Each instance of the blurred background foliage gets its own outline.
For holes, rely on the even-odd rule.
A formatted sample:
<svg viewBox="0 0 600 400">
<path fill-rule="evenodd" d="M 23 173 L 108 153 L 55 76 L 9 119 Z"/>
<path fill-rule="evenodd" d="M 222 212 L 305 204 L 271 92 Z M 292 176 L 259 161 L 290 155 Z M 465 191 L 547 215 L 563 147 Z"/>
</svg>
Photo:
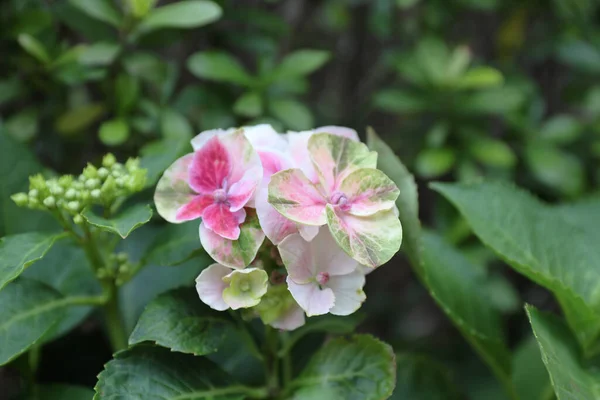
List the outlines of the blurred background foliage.
<svg viewBox="0 0 600 400">
<path fill-rule="evenodd" d="M 552 203 L 580 198 L 594 192 L 600 180 L 600 48 L 599 3 L 595 0 L 192 0 L 6 0 L 0 3 L 0 139 L 3 152 L 0 168 L 1 236 L 49 223 L 38 216 L 26 216 L 9 202 L 7 196 L 25 187 L 27 175 L 40 169 L 33 153 L 45 168 L 69 174 L 111 150 L 121 159 L 139 154 L 149 173 L 147 199 L 160 174 L 176 158 L 189 151 L 189 139 L 202 130 L 268 122 L 280 131 L 309 129 L 321 125 L 345 125 L 357 129 L 361 135 L 371 125 L 419 178 L 422 219 L 471 260 L 481 275 L 482 288 L 505 318 L 510 342 L 522 359 L 538 351 L 524 333 L 530 331 L 520 304 L 524 301 L 550 308 L 555 307 L 549 293 L 509 271 L 472 236 L 468 226 L 451 206 L 428 190 L 425 183 L 430 180 L 466 181 L 483 177 L 513 181 Z M 400 353 L 398 399 L 505 398 L 500 388 L 418 282 L 401 255 L 393 264 L 377 271 L 369 282 L 364 327 L 394 344 Z M 192 280 L 198 269 L 186 264 L 175 272 L 149 268 L 128 288 L 125 314 L 134 322 L 144 304 L 161 290 Z M 94 350 L 85 325 L 68 340 L 90 350 L 89 358 L 100 367 L 76 370 L 75 361 L 64 360 L 64 371 L 51 370 L 51 361 L 42 363 L 42 378 L 93 384 L 108 350 Z M 59 342 L 44 352 L 50 361 L 66 342 Z M 538 362 L 525 382 L 548 380 L 544 372 L 535 377 Z"/>
</svg>

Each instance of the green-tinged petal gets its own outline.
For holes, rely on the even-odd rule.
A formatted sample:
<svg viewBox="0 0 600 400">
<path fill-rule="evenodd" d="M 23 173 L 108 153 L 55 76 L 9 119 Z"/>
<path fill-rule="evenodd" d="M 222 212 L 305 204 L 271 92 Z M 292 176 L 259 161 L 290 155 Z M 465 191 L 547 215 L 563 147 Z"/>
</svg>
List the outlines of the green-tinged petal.
<svg viewBox="0 0 600 400">
<path fill-rule="evenodd" d="M 255 268 L 247 268 L 240 270 L 235 270 L 231 273 L 223 278 L 223 282 L 230 284 L 223 292 L 223 300 L 234 310 L 241 308 L 247 308 L 255 306 L 259 304 L 262 297 L 266 294 L 268 286 L 268 276 L 264 270 Z"/>
<path fill-rule="evenodd" d="M 241 269 L 249 265 L 255 257 L 265 237 L 264 232 L 261 230 L 256 213 L 253 209 L 246 209 L 247 214 L 245 222 L 240 227 L 240 234 L 238 240 L 232 240 L 226 239 L 218 235 L 206 227 L 203 222 L 200 226 L 200 241 L 203 247 L 214 260 L 228 267 Z"/>
<path fill-rule="evenodd" d="M 312 162 L 317 172 L 322 185 L 328 193 L 333 193 L 344 178 L 354 171 L 361 168 L 376 168 L 377 158 L 377 153 L 370 151 L 366 145 L 341 136 L 325 133 L 319 133 L 311 136 L 308 142 L 308 148 Z"/>
<path fill-rule="evenodd" d="M 190 202 L 197 194 L 193 192 L 188 183 L 188 174 L 189 166 L 193 158 L 193 153 L 184 156 L 175 161 L 164 173 L 157 184 L 154 200 L 157 211 L 165 220 L 174 223 L 184 222 L 176 218 L 177 212 L 182 206 Z"/>
<path fill-rule="evenodd" d="M 270 325 L 279 329 L 292 330 L 304 325 L 305 319 L 303 310 L 299 308 L 285 284 L 271 285 L 259 304 L 255 308 L 263 323 Z"/>
<path fill-rule="evenodd" d="M 374 268 L 387 262 L 399 251 L 402 240 L 402 227 L 395 208 L 366 217 L 355 216 L 335 210 L 333 206 L 327 205 L 326 211 L 328 224 L 332 234 L 336 241 L 345 252 L 361 264 Z"/>
<path fill-rule="evenodd" d="M 325 208 L 326 200 L 323 195 L 315 185 L 309 181 L 309 180 L 300 169 L 288 169 L 272 175 L 269 185 L 268 202 L 280 213 L 287 218 L 295 222 L 315 226 L 320 226 L 326 224 Z"/>
<path fill-rule="evenodd" d="M 357 216 L 366 216 L 374 214 L 379 211 L 388 210 L 394 207 L 397 198 L 399 194 L 399 190 L 395 183 L 381 171 L 373 168 L 363 168 L 350 173 L 340 184 L 339 191 L 345 195 L 350 206 L 348 213 Z"/>
</svg>

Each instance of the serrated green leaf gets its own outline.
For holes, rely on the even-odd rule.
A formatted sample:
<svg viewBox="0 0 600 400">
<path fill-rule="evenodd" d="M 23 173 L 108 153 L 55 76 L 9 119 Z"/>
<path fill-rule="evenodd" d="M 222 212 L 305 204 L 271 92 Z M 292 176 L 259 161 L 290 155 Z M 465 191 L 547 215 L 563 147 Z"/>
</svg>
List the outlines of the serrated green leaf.
<svg viewBox="0 0 600 400">
<path fill-rule="evenodd" d="M 113 360 L 106 364 L 104 371 L 100 373 L 98 382 L 95 388 L 96 394 L 93 400 L 104 400 L 120 398 L 127 399 L 147 399 L 176 400 L 190 399 L 201 400 L 241 400 L 245 398 L 245 388 L 235 384 L 229 376 L 222 371 L 213 363 L 205 358 L 173 352 L 159 347 L 143 346 L 137 346 L 128 350 L 118 353 Z"/>
<path fill-rule="evenodd" d="M 141 33 L 147 33 L 158 29 L 173 28 L 187 29 L 200 27 L 206 25 L 219 19 L 222 13 L 221 7 L 214 2 L 202 0 L 187 0 L 165 5 L 161 7 L 154 9 L 143 19 L 137 29 Z"/>
<path fill-rule="evenodd" d="M 70 241 L 61 241 L 53 246 L 48 252 L 45 257 L 24 272 L 22 276 L 30 280 L 35 280 L 51 287 L 61 294 L 64 298 L 71 298 L 101 295 L 101 287 L 83 250 Z M 89 305 L 81 305 L 67 308 L 64 316 L 57 325 L 56 325 L 45 334 L 42 341 L 47 342 L 65 334 L 82 322 L 92 309 Z"/>
<path fill-rule="evenodd" d="M 152 214 L 151 206 L 139 204 L 140 205 L 133 206 L 111 219 L 106 219 L 96 215 L 89 209 L 84 210 L 81 215 L 87 222 L 101 229 L 118 235 L 125 239 L 131 232 L 150 221 Z"/>
<path fill-rule="evenodd" d="M 414 354 L 407 353 L 396 355 L 397 369 L 397 376 L 396 387 L 393 394 L 389 399 L 394 400 L 458 400 L 462 398 L 453 380 L 451 371 L 442 364 L 425 356 Z"/>
<path fill-rule="evenodd" d="M 308 365 L 302 372 L 290 385 L 294 390 L 292 400 L 313 400 L 317 398 L 322 398 L 332 400 L 376 400 L 389 398 L 394 388 L 395 380 L 395 357 L 391 347 L 369 335 L 355 335 L 348 339 L 344 338 L 337 338 L 329 342 L 314 355 Z"/>
<path fill-rule="evenodd" d="M 58 240 L 64 238 L 65 234 L 34 232 L 7 236 L 0 239 L 0 290 L 9 282 L 16 278 L 29 266 L 43 257 L 54 244 Z"/>
<path fill-rule="evenodd" d="M 546 400 L 550 399 L 553 391 L 548 374 L 543 362 L 538 344 L 534 336 L 532 335 L 524 340 L 514 351 L 512 365 L 512 381 L 519 399 L 534 400 Z"/>
<path fill-rule="evenodd" d="M 63 314 L 60 305 L 61 295 L 55 290 L 41 283 L 21 278 L 5 287 L 0 293 L 0 365 L 4 365 L 24 352 L 46 334 L 54 325 L 58 323 Z"/>
<path fill-rule="evenodd" d="M 579 353 L 576 339 L 563 322 L 554 316 L 540 312 L 532 306 L 527 306 L 526 310 L 535 336 L 541 351 L 543 361 L 550 375 L 552 384 L 558 400 L 600 400 L 600 388 L 598 372 L 584 367 L 580 361 L 581 357 Z"/>
<path fill-rule="evenodd" d="M 269 102 L 269 109 L 273 116 L 285 124 L 288 128 L 300 131 L 310 129 L 313 125 L 313 116 L 309 109 L 305 105 L 298 101 L 293 99 L 271 99 Z"/>
<path fill-rule="evenodd" d="M 329 51 L 306 49 L 301 50 L 297 50 L 285 56 L 281 63 L 276 68 L 273 72 L 275 79 L 286 79 L 291 77 L 295 77 L 308 75 L 320 68 L 329 60 L 330 56 Z"/>
<path fill-rule="evenodd" d="M 122 16 L 113 5 L 110 0 L 69 0 L 70 4 L 74 6 L 87 15 L 91 17 L 119 28 L 122 22 Z"/>
<path fill-rule="evenodd" d="M 479 238 L 516 270 L 535 282 L 551 290 L 557 297 L 565 312 L 568 321 L 583 347 L 590 352 L 598 351 L 592 348 L 600 332 L 600 299 L 597 295 L 600 284 L 600 273 L 597 267 L 600 256 L 600 249 L 594 236 L 553 208 L 539 201 L 521 189 L 502 183 L 450 184 L 435 183 L 431 187 L 440 193 L 456 206 Z"/>
<path fill-rule="evenodd" d="M 134 345 L 145 341 L 149 341 L 175 351 L 200 356 L 216 352 L 222 343 L 228 330 L 232 328 L 232 322 L 226 318 L 227 314 L 215 312 L 202 303 L 194 289 L 183 288 L 170 291 L 159 296 L 147 305 L 129 339 L 129 344 Z"/>
<path fill-rule="evenodd" d="M 226 82 L 233 83 L 245 86 L 250 86 L 253 82 L 253 78 L 249 75 L 241 64 L 234 57 L 227 53 L 215 51 L 207 51 L 205 52 L 198 52 L 191 55 L 187 61 L 187 67 L 191 73 L 200 78 L 222 82 Z"/>
<path fill-rule="evenodd" d="M 198 226 L 197 222 L 191 221 L 180 224 L 169 224 L 161 229 L 150 247 L 150 251 L 144 257 L 145 262 L 151 264 L 161 266 L 175 266 L 189 260 L 194 257 L 205 253 L 201 246 L 198 236 Z"/>
</svg>

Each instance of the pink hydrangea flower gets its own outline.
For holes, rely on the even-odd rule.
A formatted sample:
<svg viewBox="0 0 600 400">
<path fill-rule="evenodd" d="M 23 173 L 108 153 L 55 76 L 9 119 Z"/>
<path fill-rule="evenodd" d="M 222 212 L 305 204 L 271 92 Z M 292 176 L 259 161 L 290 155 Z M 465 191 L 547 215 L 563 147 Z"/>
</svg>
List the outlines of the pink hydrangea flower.
<svg viewBox="0 0 600 400">
<path fill-rule="evenodd" d="M 296 301 L 309 317 L 329 313 L 337 315 L 348 315 L 354 312 L 359 308 L 366 297 L 362 289 L 365 283 L 365 275 L 358 270 L 359 264 L 345 253 L 336 243 L 328 229 L 322 227 L 316 237 L 310 242 L 305 241 L 299 234 L 293 234 L 284 239 L 278 247 L 288 273 L 287 282 L 289 290 Z"/>
<path fill-rule="evenodd" d="M 377 154 L 371 151 L 363 144 L 341 136 L 324 133 L 312 134 L 307 141 L 308 154 L 317 177 L 310 177 L 309 167 L 283 170 L 273 175 L 270 180 L 268 192 L 268 202 L 286 218 L 300 224 L 316 226 L 328 225 L 337 243 L 348 254 L 363 265 L 375 267 L 385 263 L 399 250 L 402 238 L 402 230 L 400 222 L 394 212 L 395 201 L 399 194 L 397 186 L 382 172 L 376 169 Z"/>
</svg>

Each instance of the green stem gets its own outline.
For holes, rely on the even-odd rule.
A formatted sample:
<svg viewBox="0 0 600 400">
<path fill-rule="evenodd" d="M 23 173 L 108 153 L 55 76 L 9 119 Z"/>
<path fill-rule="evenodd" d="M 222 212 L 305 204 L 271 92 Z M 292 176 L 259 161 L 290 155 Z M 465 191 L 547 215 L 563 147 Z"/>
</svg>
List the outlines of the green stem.
<svg viewBox="0 0 600 400">
<path fill-rule="evenodd" d="M 277 355 L 279 343 L 279 338 L 277 332 L 271 327 L 265 324 L 265 365 L 266 383 L 269 395 L 275 398 L 279 396 L 281 391 L 279 375 L 279 359 Z"/>
<path fill-rule="evenodd" d="M 127 336 L 120 313 L 118 298 L 118 290 L 112 283 L 111 292 L 111 296 L 104 306 L 104 313 L 106 321 L 106 326 L 112 348 L 114 352 L 127 348 L 128 344 L 127 340 Z"/>
</svg>

